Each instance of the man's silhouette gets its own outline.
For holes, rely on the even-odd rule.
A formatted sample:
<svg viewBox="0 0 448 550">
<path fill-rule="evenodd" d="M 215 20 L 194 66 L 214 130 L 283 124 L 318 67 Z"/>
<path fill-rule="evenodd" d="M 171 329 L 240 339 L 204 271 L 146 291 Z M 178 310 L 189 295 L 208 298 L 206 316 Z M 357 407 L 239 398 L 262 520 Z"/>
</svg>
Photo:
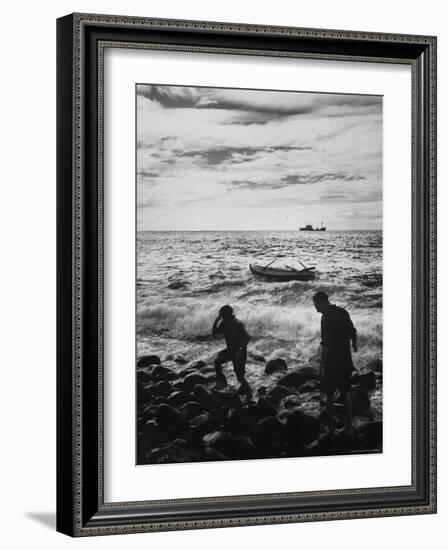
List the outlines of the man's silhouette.
<svg viewBox="0 0 448 550">
<path fill-rule="evenodd" d="M 353 352 L 357 352 L 357 333 L 347 311 L 329 302 L 328 295 L 324 292 L 317 292 L 313 297 L 314 306 L 318 312 L 322 313 L 321 326 L 321 344 L 322 350 L 321 354 L 320 373 L 323 388 L 326 392 L 326 407 L 330 433 L 334 431 L 333 408 L 334 392 L 338 389 L 343 397 L 345 408 L 346 422 L 345 431 L 351 434 L 352 428 L 351 376 L 354 369 L 351 353 L 350 344 L 352 344 Z"/>
<path fill-rule="evenodd" d="M 222 370 L 222 365 L 228 361 L 232 361 L 236 376 L 241 385 L 237 393 L 246 394 L 249 398 L 253 393 L 245 377 L 245 367 L 247 355 L 247 348 L 250 338 L 242 322 L 235 317 L 231 306 L 225 305 L 219 310 L 219 314 L 213 325 L 212 332 L 213 336 L 223 334 L 226 342 L 227 347 L 218 353 L 214 363 L 217 382 L 216 387 L 221 388 L 227 386 L 227 381 Z"/>
</svg>

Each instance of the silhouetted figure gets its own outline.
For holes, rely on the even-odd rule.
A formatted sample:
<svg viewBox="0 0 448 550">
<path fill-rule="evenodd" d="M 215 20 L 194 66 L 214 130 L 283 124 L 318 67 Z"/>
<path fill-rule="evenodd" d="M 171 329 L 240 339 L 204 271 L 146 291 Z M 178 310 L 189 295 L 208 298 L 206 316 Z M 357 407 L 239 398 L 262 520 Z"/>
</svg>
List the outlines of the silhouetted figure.
<svg viewBox="0 0 448 550">
<path fill-rule="evenodd" d="M 219 351 L 214 363 L 217 382 L 216 387 L 221 388 L 227 386 L 227 381 L 222 369 L 222 365 L 228 361 L 232 361 L 236 376 L 241 385 L 237 392 L 251 397 L 252 391 L 245 377 L 245 369 L 247 354 L 247 348 L 250 338 L 242 322 L 235 317 L 231 306 L 225 305 L 219 310 L 219 314 L 214 322 L 212 332 L 213 336 L 223 334 L 226 342 L 226 349 Z"/>
<path fill-rule="evenodd" d="M 357 349 L 357 333 L 347 311 L 329 302 L 328 295 L 324 292 L 317 292 L 313 297 L 314 306 L 318 312 L 322 313 L 321 326 L 321 345 L 322 349 L 321 356 L 320 372 L 322 387 L 326 392 L 326 407 L 330 434 L 334 429 L 333 410 L 334 392 L 338 389 L 343 397 L 345 409 L 346 421 L 345 429 L 348 434 L 352 432 L 351 376 L 354 369 L 351 353 L 350 343 L 355 353 Z"/>
</svg>

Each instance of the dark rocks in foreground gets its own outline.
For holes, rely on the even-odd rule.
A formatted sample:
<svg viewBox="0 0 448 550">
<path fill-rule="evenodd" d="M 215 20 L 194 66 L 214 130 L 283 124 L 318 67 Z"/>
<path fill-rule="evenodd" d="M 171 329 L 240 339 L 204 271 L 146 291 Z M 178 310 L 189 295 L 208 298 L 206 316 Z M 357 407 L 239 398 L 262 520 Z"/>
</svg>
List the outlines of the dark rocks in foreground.
<svg viewBox="0 0 448 550">
<path fill-rule="evenodd" d="M 159 357 L 155 355 L 149 355 L 147 356 L 143 356 L 138 359 L 137 364 L 137 368 L 144 368 L 153 365 L 160 365 L 161 361 Z"/>
<path fill-rule="evenodd" d="M 282 359 L 274 359 L 276 360 L 272 360 L 268 361 L 265 367 L 265 371 L 264 371 L 266 375 L 270 375 L 276 372 L 281 372 L 286 371 L 288 367 L 287 366 L 286 362 Z"/>
<path fill-rule="evenodd" d="M 382 423 L 375 420 L 370 405 L 369 391 L 381 382 L 380 373 L 367 370 L 355 374 L 352 392 L 353 411 L 357 418 L 353 434 L 338 433 L 333 435 L 326 433 L 327 420 L 324 408 L 318 416 L 305 407 L 320 400 L 320 390 L 316 368 L 306 367 L 289 371 L 278 379 L 269 392 L 265 385 L 254 389 L 254 399 L 238 396 L 235 389 L 216 390 L 212 386 L 214 369 L 201 361 L 185 364 L 185 368 L 164 366 L 156 355 L 147 355 L 137 361 L 137 464 L 188 462 L 344 454 L 355 452 L 379 452 L 382 448 Z M 336 429 L 344 426 L 344 406 L 337 398 L 334 407 Z M 272 372 L 281 374 L 285 369 L 277 362 L 278 370 Z"/>
</svg>

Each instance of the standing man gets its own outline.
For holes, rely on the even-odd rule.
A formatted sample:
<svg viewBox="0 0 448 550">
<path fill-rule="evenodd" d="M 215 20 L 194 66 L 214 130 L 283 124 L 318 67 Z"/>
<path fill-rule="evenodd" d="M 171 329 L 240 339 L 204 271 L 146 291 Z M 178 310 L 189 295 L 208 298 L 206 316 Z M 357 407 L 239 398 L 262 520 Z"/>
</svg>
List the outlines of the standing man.
<svg viewBox="0 0 448 550">
<path fill-rule="evenodd" d="M 352 434 L 351 375 L 354 370 L 351 353 L 351 344 L 354 352 L 357 352 L 357 332 L 346 310 L 330 303 L 328 296 L 325 292 L 320 291 L 313 295 L 314 305 L 317 311 L 322 313 L 321 324 L 321 353 L 320 374 L 322 385 L 326 392 L 326 408 L 330 433 L 334 432 L 333 406 L 334 393 L 338 388 L 344 400 L 346 421 L 345 430 L 348 434 Z"/>
<path fill-rule="evenodd" d="M 222 365 L 228 361 L 232 361 L 236 376 L 241 385 L 238 391 L 241 394 L 245 394 L 250 398 L 252 395 L 252 391 L 245 377 L 245 367 L 247 355 L 247 348 L 250 338 L 242 322 L 235 317 L 231 306 L 225 305 L 219 310 L 219 314 L 213 324 L 212 333 L 214 337 L 223 333 L 226 343 L 226 349 L 219 351 L 214 363 L 217 381 L 216 387 L 221 388 L 227 386 L 227 381 L 225 376 L 222 371 Z"/>
</svg>

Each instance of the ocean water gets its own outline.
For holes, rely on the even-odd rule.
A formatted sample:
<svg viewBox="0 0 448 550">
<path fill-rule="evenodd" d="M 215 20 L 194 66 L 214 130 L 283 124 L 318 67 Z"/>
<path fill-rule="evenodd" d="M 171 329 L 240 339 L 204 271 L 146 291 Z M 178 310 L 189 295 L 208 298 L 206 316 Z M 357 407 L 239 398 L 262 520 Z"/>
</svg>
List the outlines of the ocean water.
<svg viewBox="0 0 448 550">
<path fill-rule="evenodd" d="M 370 361 L 382 358 L 382 231 L 275 232 L 271 231 L 211 232 L 137 232 L 137 354 L 156 353 L 164 360 L 169 355 L 183 355 L 187 361 L 202 360 L 211 365 L 216 352 L 225 347 L 223 340 L 211 339 L 211 327 L 220 307 L 229 303 L 234 309 L 236 316 L 244 322 L 251 338 L 248 350 L 247 378 L 254 385 L 262 383 L 264 364 L 254 356 L 261 356 L 266 360 L 283 357 L 290 367 L 319 364 L 320 316 L 313 307 L 312 296 L 318 290 L 326 290 L 332 302 L 348 310 L 359 335 L 359 350 L 353 357 L 356 368 L 366 367 Z M 307 265 L 316 267 L 317 279 L 307 282 L 270 282 L 255 278 L 249 270 L 249 263 L 266 264 L 275 258 L 274 266 L 290 265 L 300 267 L 298 259 Z"/>
</svg>

